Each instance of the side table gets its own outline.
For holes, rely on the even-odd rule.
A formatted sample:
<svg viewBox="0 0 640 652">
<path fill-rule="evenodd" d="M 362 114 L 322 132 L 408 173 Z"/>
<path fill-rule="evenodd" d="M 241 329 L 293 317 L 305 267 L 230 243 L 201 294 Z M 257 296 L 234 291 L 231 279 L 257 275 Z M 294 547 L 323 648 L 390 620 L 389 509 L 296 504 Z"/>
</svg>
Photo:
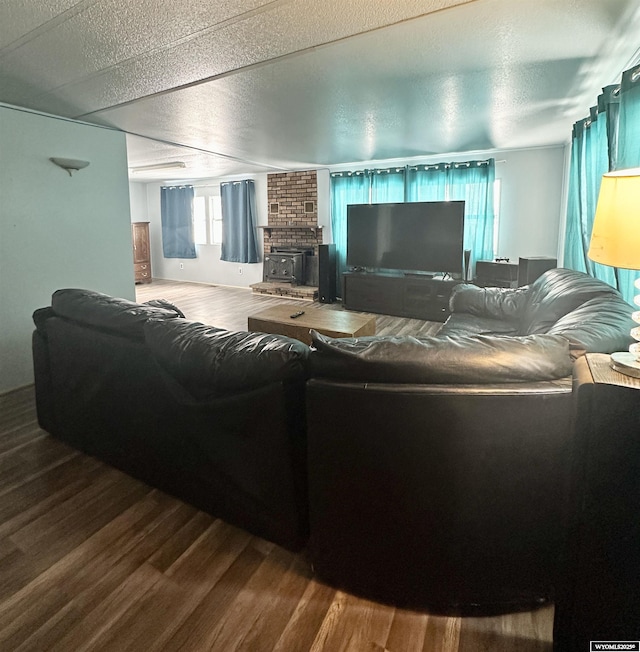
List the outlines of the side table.
<svg viewBox="0 0 640 652">
<path fill-rule="evenodd" d="M 575 425 L 570 521 L 557 592 L 554 625 L 554 651 L 559 652 L 585 652 L 590 649 L 589 641 L 640 641 L 640 380 L 618 373 L 609 367 L 609 355 L 589 354 L 576 362 L 574 371 Z"/>
</svg>

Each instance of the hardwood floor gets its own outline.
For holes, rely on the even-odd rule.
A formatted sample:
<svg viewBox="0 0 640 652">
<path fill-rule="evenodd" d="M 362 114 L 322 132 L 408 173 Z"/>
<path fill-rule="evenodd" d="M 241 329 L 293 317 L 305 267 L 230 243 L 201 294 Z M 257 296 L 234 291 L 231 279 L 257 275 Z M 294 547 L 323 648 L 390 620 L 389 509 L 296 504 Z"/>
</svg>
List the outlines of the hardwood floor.
<svg viewBox="0 0 640 652">
<path fill-rule="evenodd" d="M 64 445 L 38 428 L 32 386 L 0 397 L 0 651 L 168 651 L 339 652 L 550 652 L 553 608 L 489 618 L 450 618 L 396 609 L 337 591 L 314 579 L 304 554 L 293 554 L 201 512 Z M 188 317 L 229 328 L 245 328 L 247 312 L 283 300 L 252 296 L 248 291 L 191 284 L 157 282 L 138 288 L 138 299 L 165 298 L 179 305 Z M 402 329 L 433 330 L 435 326 L 380 317 L 379 332 L 388 332 L 394 325 Z"/>
<path fill-rule="evenodd" d="M 230 330 L 247 330 L 247 315 L 279 304 L 290 304 L 293 308 L 305 310 L 304 305 L 311 305 L 308 301 L 254 294 L 248 289 L 192 283 L 182 283 L 173 281 L 155 280 L 151 283 L 136 286 L 137 300 L 141 302 L 153 299 L 164 298 L 176 304 L 190 320 L 199 321 Z M 441 325 L 432 322 L 381 315 L 376 315 L 376 334 L 393 335 L 434 335 Z M 342 310 L 341 303 L 327 304 L 314 303 L 313 306 L 323 310 Z"/>
</svg>

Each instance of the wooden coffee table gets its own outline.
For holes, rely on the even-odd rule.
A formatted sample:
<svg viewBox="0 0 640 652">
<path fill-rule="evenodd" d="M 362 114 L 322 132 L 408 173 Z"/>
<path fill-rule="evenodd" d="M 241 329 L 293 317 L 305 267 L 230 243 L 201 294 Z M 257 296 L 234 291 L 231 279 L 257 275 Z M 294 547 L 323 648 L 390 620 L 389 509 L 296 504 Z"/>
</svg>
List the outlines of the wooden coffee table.
<svg viewBox="0 0 640 652">
<path fill-rule="evenodd" d="M 248 331 L 278 334 L 294 338 L 306 343 L 311 344 L 311 337 L 309 331 L 313 329 L 320 333 L 334 338 L 355 337 L 375 335 L 376 320 L 375 316 L 355 313 L 341 310 L 323 309 L 318 307 L 287 305 L 283 304 L 271 307 L 248 317 Z M 302 315 L 296 318 L 290 316 L 299 311 L 305 311 Z"/>
</svg>

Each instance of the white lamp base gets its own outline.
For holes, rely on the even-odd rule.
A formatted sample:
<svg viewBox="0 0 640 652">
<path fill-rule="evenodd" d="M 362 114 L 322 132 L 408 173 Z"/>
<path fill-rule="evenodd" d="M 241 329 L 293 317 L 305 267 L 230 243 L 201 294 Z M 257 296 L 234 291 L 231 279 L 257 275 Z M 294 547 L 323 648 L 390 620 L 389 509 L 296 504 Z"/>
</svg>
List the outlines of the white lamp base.
<svg viewBox="0 0 640 652">
<path fill-rule="evenodd" d="M 626 375 L 638 378 L 640 378 L 640 363 L 632 353 L 626 352 L 616 352 L 610 355 L 610 363 L 612 368 L 617 371 Z"/>
</svg>

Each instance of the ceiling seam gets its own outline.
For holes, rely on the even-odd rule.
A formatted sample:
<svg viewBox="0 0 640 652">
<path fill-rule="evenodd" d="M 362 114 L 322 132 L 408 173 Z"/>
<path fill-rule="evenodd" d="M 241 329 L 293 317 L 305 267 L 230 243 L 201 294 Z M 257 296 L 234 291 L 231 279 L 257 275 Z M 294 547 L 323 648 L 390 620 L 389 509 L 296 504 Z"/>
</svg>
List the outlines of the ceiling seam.
<svg viewBox="0 0 640 652">
<path fill-rule="evenodd" d="M 215 23 L 158 47 L 150 48 L 133 56 L 126 58 L 104 67 L 98 71 L 81 76 L 64 84 L 52 87 L 33 97 L 31 101 L 37 102 L 41 98 L 61 90 L 71 85 L 80 84 L 98 77 L 126 64 L 130 64 L 150 56 L 179 47 L 189 42 L 223 29 L 271 10 L 276 7 L 294 2 L 296 0 L 272 0 L 272 1 L 253 9 Z M 10 51 L 12 51 L 34 39 L 28 39 Z M 88 3 L 95 4 L 102 0 L 84 0 Z M 3 55 L 0 49 L 0 59 Z"/>
<path fill-rule="evenodd" d="M 0 58 L 1 58 L 13 52 L 29 42 L 37 38 L 41 35 L 57 27 L 71 18 L 85 11 L 92 6 L 98 3 L 101 0 L 82 0 L 73 6 L 43 23 L 42 23 L 19 38 L 0 49 Z"/>
<path fill-rule="evenodd" d="M 309 46 L 287 53 L 252 63 L 196 80 L 158 91 L 129 100 L 76 115 L 76 119 L 84 119 L 88 116 L 133 104 L 142 100 L 160 96 L 222 79 L 231 76 L 256 69 L 263 66 L 279 63 L 288 59 L 306 54 L 317 49 L 322 49 L 344 41 L 373 33 L 391 27 L 416 20 L 445 11 L 455 9 L 462 6 L 481 1 L 479 0 L 461 0 L 458 4 L 452 5 L 386 24 L 317 44 Z M 88 76 L 78 82 L 70 82 L 40 95 L 36 96 L 35 100 L 70 85 L 98 77 L 110 70 L 119 67 L 124 61 L 109 68 Z M 141 57 L 137 57 L 127 61 L 135 61 Z M 285 0 L 289 2 L 293 0 Z"/>
<path fill-rule="evenodd" d="M 206 27 L 192 32 L 160 47 L 151 48 L 133 57 L 130 57 L 110 66 L 105 70 L 150 54 L 172 48 L 199 37 L 207 33 L 217 31 L 235 23 L 265 12 L 270 10 L 277 6 L 290 3 L 295 0 L 272 0 L 261 6 L 212 24 Z M 81 2 L 24 35 L 20 38 L 0 50 L 0 58 L 5 55 L 18 49 L 27 43 L 37 38 L 42 34 L 55 28 L 76 15 L 82 13 L 92 6 L 102 2 L 102 0 L 83 0 Z M 6 48 L 8 52 L 4 52 Z"/>
<path fill-rule="evenodd" d="M 223 153 L 217 152 L 199 147 L 176 142 L 164 139 L 124 130 L 120 130 L 129 135 L 175 147 L 178 147 L 229 160 L 240 163 L 244 163 L 274 170 L 279 170 L 288 169 L 281 166 L 276 166 L 269 164 L 250 160 Z"/>
</svg>

